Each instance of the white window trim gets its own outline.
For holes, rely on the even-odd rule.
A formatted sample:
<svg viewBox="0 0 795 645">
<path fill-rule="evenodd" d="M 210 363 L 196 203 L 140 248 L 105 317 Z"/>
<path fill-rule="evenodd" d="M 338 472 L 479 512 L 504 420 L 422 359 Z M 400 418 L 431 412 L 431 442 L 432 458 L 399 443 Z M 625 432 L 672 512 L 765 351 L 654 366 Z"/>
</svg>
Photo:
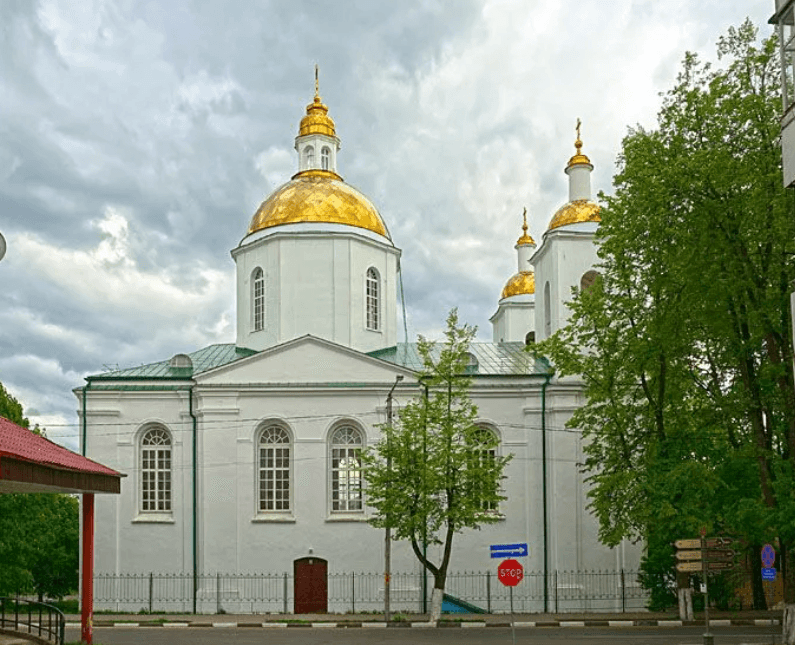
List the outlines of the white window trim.
<svg viewBox="0 0 795 645">
<path fill-rule="evenodd" d="M 294 459 L 295 443 L 294 434 L 288 426 L 279 420 L 261 422 L 257 428 L 254 450 L 255 515 L 251 522 L 286 522 L 284 523 L 295 522 L 294 509 L 295 492 L 294 483 Z M 289 450 L 288 479 L 288 509 L 261 509 L 261 479 L 262 475 L 260 466 L 261 450 L 263 445 L 288 446 Z M 287 435 L 289 442 L 280 444 L 262 444 L 262 436 L 268 429 L 274 427 L 280 429 Z"/>
<path fill-rule="evenodd" d="M 357 444 L 334 444 L 334 438 L 337 432 L 343 428 L 351 428 L 359 434 L 360 442 L 357 447 L 362 452 L 366 447 L 366 434 L 359 424 L 346 419 L 335 424 L 329 433 L 326 447 L 328 464 L 327 471 L 328 492 L 327 497 L 328 516 L 327 521 L 365 521 L 365 488 L 361 468 L 359 478 L 359 493 L 360 509 L 334 509 L 334 480 L 333 451 L 335 446 L 357 446 Z"/>
<path fill-rule="evenodd" d="M 161 424 L 157 423 L 145 426 L 139 434 L 136 444 L 136 453 L 138 479 L 136 488 L 137 502 L 136 506 L 137 514 L 132 522 L 167 523 L 173 523 L 174 503 L 175 498 L 174 491 L 175 480 L 174 475 L 174 469 L 175 443 L 173 435 L 169 429 Z M 169 508 L 161 510 L 155 509 L 144 509 L 143 489 L 144 483 L 144 470 L 143 466 L 144 456 L 144 440 L 153 430 L 160 430 L 168 437 L 169 459 L 169 483 L 167 500 Z M 157 501 L 158 486 L 157 483 L 159 470 L 156 466 L 154 470 L 155 478 L 155 504 Z M 146 448 L 157 452 L 157 446 L 166 444 L 154 444 Z"/>
<path fill-rule="evenodd" d="M 260 267 L 256 267 L 252 272 L 251 277 L 251 305 L 252 331 L 257 332 L 265 330 L 266 304 L 266 295 L 265 291 L 266 287 L 265 276 L 264 270 Z M 258 321 L 257 310 L 257 285 L 260 280 L 262 285 L 261 304 L 261 319 Z"/>
<path fill-rule="evenodd" d="M 364 306 L 364 326 L 367 331 L 372 332 L 381 333 L 383 316 L 382 307 L 383 300 L 382 293 L 382 282 L 380 273 L 376 268 L 371 266 L 366 270 L 365 275 L 364 293 L 365 297 Z M 371 297 L 369 292 L 371 279 L 370 275 L 372 271 L 375 276 L 375 285 L 376 293 L 374 298 L 375 304 L 375 326 L 370 326 L 370 301 Z"/>
</svg>

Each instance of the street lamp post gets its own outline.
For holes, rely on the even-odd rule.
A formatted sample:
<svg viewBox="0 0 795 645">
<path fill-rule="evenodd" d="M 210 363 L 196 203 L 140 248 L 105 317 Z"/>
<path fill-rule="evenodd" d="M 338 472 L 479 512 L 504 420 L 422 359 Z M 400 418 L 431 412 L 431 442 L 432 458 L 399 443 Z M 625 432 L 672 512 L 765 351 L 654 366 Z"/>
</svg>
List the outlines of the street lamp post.
<svg viewBox="0 0 795 645">
<path fill-rule="evenodd" d="M 385 552 L 384 595 L 384 611 L 385 621 L 389 623 L 390 617 L 390 593 L 391 571 L 391 526 L 389 512 L 387 511 L 385 534 Z M 392 426 L 393 412 L 392 404 L 393 400 L 393 393 L 397 384 L 403 380 L 403 375 L 397 375 L 386 399 L 387 427 L 387 442 L 389 442 L 389 438 Z M 387 446 L 387 472 L 391 478 L 391 465 L 392 461 L 389 446 Z"/>
</svg>

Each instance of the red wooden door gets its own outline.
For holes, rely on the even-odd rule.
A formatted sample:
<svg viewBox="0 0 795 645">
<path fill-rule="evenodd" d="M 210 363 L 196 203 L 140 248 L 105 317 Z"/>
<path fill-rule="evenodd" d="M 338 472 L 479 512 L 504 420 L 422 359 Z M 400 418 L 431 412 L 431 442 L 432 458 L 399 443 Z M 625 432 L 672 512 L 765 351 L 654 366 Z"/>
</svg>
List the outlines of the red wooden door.
<svg viewBox="0 0 795 645">
<path fill-rule="evenodd" d="M 327 574 L 327 561 L 313 556 L 294 560 L 294 614 L 315 613 L 327 613 L 328 609 Z"/>
</svg>

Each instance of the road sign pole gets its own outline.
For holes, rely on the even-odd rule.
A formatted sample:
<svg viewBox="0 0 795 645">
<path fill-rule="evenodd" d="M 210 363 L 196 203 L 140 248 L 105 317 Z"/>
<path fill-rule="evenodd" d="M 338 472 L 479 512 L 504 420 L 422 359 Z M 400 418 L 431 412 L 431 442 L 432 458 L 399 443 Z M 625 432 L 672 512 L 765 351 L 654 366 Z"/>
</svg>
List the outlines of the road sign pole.
<svg viewBox="0 0 795 645">
<path fill-rule="evenodd" d="M 511 615 L 511 619 L 512 639 L 513 645 L 515 645 L 516 641 L 515 636 L 514 610 L 513 601 L 513 586 L 509 586 L 510 609 Z"/>
<path fill-rule="evenodd" d="M 704 597 L 705 619 L 705 624 L 706 630 L 703 636 L 704 641 L 704 645 L 713 645 L 714 641 L 713 635 L 710 632 L 709 609 L 708 578 L 708 566 L 706 558 L 706 548 L 705 531 L 702 529 L 701 540 L 702 568 L 702 574 L 704 582 Z"/>
</svg>

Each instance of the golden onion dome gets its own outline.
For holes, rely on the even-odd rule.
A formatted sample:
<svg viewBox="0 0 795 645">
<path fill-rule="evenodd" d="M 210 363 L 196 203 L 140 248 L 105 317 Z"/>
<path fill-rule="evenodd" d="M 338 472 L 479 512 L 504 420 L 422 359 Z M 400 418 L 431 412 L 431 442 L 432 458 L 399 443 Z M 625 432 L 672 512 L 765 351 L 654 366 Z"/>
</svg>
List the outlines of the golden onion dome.
<svg viewBox="0 0 795 645">
<path fill-rule="evenodd" d="M 328 115 L 328 107 L 322 103 L 319 91 L 318 69 L 316 65 L 315 74 L 315 94 L 313 102 L 306 106 L 306 116 L 303 117 L 300 123 L 298 136 L 303 136 L 313 134 L 319 134 L 331 137 L 336 137 L 335 126 L 334 122 Z"/>
<path fill-rule="evenodd" d="M 535 280 L 533 271 L 522 271 L 512 276 L 507 282 L 501 294 L 501 299 L 507 298 L 513 296 L 531 294 L 535 294 Z"/>
<path fill-rule="evenodd" d="M 556 212 L 549 224 L 548 230 L 552 230 L 565 225 L 588 222 L 600 222 L 600 206 L 590 200 L 575 200 L 564 205 Z"/>
<path fill-rule="evenodd" d="M 521 246 L 530 245 L 535 246 L 535 242 L 532 237 L 528 233 L 528 228 L 526 214 L 526 208 L 524 208 L 523 217 L 523 223 L 522 227 L 523 233 L 521 237 L 517 241 L 516 245 Z"/>
<path fill-rule="evenodd" d="M 567 165 L 567 169 L 573 166 L 583 164 L 591 165 L 590 159 L 582 153 L 582 149 L 583 143 L 580 137 L 581 120 L 578 118 L 576 127 L 577 137 L 575 144 L 576 152 L 574 156 L 571 157 Z"/>
<path fill-rule="evenodd" d="M 333 172 L 316 169 L 299 172 L 288 182 L 276 190 L 262 203 L 252 219 L 248 230 L 249 234 L 272 227 L 295 223 L 317 222 L 348 225 L 368 230 L 391 239 L 384 223 L 374 205 L 361 193 L 344 182 L 340 176 Z"/>
</svg>

